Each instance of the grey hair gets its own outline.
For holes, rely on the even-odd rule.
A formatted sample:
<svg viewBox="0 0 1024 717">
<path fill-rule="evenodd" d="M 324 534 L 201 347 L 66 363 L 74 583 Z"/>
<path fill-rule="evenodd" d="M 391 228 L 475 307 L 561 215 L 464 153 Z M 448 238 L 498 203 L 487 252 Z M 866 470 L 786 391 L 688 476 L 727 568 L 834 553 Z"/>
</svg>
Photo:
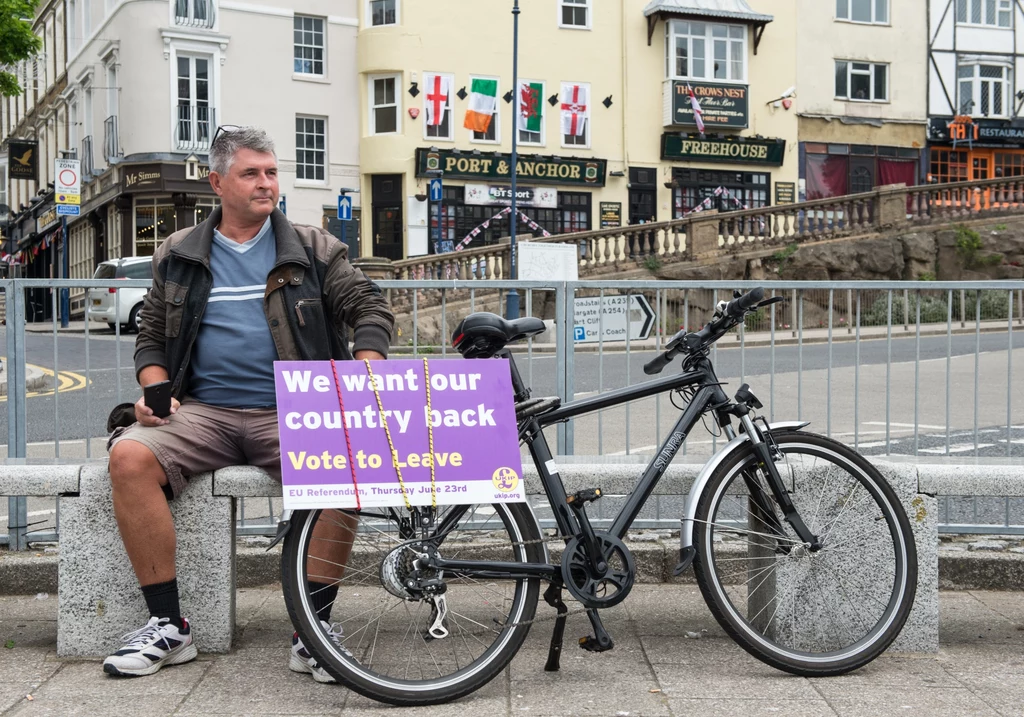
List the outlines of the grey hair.
<svg viewBox="0 0 1024 717">
<path fill-rule="evenodd" d="M 221 130 L 211 146 L 209 154 L 209 162 L 210 170 L 222 176 L 226 175 L 230 168 L 239 149 L 247 149 L 257 152 L 274 154 L 276 159 L 275 144 L 264 129 L 253 127 L 239 127 L 228 130 Z"/>
</svg>

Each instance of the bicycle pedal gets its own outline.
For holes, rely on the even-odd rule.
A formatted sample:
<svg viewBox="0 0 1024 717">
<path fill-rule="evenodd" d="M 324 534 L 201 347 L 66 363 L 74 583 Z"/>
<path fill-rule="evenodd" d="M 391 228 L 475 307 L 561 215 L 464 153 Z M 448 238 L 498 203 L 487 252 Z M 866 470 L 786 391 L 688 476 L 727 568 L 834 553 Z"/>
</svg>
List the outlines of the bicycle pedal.
<svg viewBox="0 0 1024 717">
<path fill-rule="evenodd" d="M 567 497 L 566 502 L 571 505 L 575 503 L 585 504 L 596 500 L 602 496 L 602 492 L 600 488 L 596 488 L 594 489 L 586 489 L 578 491 L 574 494 Z"/>
<path fill-rule="evenodd" d="M 610 636 L 605 635 L 601 640 L 592 636 L 587 636 L 579 639 L 579 646 L 586 651 L 595 652 L 603 652 L 613 649 L 614 643 Z"/>
</svg>

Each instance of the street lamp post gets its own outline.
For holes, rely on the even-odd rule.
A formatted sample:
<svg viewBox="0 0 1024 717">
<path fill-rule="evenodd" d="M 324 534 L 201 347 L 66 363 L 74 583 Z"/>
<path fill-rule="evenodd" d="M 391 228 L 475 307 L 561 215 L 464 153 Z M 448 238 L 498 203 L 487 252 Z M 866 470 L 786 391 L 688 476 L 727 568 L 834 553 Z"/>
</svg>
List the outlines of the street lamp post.
<svg viewBox="0 0 1024 717">
<path fill-rule="evenodd" d="M 512 10 L 513 18 L 513 77 L 512 75 L 514 119 L 512 131 L 511 178 L 510 251 L 510 279 L 514 280 L 518 279 L 516 251 L 516 232 L 518 216 L 517 199 L 517 147 L 519 119 L 518 58 L 518 38 L 519 0 L 514 0 L 514 5 Z M 518 318 L 520 313 L 519 295 L 514 288 L 507 293 L 506 310 L 506 317 L 511 320 Z"/>
</svg>

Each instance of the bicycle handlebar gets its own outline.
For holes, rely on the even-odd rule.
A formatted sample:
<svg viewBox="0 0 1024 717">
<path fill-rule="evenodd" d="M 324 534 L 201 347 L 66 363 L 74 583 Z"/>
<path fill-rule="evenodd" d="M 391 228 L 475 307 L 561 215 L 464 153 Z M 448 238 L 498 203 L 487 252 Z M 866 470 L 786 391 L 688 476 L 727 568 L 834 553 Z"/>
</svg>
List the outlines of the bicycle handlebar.
<svg viewBox="0 0 1024 717">
<path fill-rule="evenodd" d="M 745 314 L 757 308 L 763 300 L 765 290 L 761 287 L 757 287 L 749 292 L 733 299 L 722 308 L 720 313 L 697 332 L 688 333 L 681 331 L 670 341 L 665 351 L 644 365 L 643 370 L 648 375 L 660 373 L 680 353 L 684 351 L 688 353 L 702 349 L 715 341 L 740 322 Z M 769 299 L 771 303 L 782 299 Z"/>
</svg>

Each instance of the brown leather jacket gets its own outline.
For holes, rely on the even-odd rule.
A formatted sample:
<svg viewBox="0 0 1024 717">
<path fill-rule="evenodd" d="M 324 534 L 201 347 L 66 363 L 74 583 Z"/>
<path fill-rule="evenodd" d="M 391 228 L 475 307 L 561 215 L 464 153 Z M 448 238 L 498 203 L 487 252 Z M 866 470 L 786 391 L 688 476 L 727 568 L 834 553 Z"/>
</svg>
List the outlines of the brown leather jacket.
<svg viewBox="0 0 1024 717">
<path fill-rule="evenodd" d="M 347 246 L 320 228 L 292 223 L 276 208 L 270 218 L 277 242 L 277 262 L 267 278 L 263 307 L 280 360 L 351 359 L 347 327 L 353 328 L 354 351 L 368 349 L 387 355 L 395 319 L 380 289 L 347 261 Z M 145 300 L 140 331 L 135 348 L 136 377 L 145 366 L 158 365 L 167 369 L 172 385 L 172 394 L 179 399 L 187 392 L 191 351 L 212 287 L 209 259 L 214 229 L 220 223 L 221 211 L 219 207 L 200 225 L 174 233 L 157 250 L 153 258 L 153 285 Z"/>
</svg>

